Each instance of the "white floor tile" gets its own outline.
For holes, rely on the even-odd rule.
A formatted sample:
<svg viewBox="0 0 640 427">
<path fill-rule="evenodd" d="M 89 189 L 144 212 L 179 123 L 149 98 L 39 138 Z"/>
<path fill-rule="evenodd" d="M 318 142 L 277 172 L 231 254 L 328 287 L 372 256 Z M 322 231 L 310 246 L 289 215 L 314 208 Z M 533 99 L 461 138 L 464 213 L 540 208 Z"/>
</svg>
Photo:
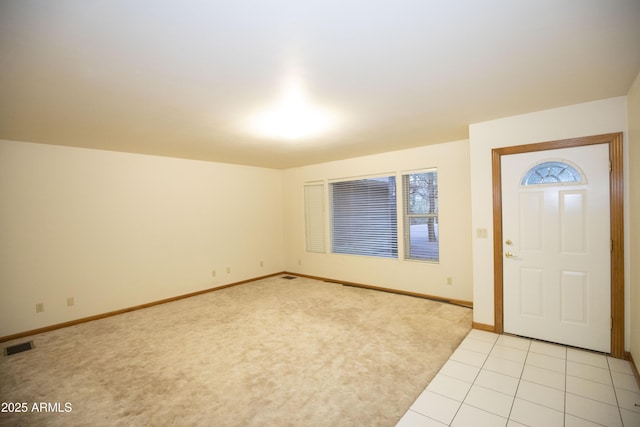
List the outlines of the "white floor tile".
<svg viewBox="0 0 640 427">
<path fill-rule="evenodd" d="M 631 364 L 629 361 L 625 360 L 609 357 L 607 358 L 609 365 L 611 371 L 623 373 L 633 375 Z"/>
<path fill-rule="evenodd" d="M 499 392 L 476 385 L 473 385 L 464 401 L 464 403 L 505 418 L 506 419 L 509 415 L 514 397 Z"/>
<path fill-rule="evenodd" d="M 474 381 L 480 370 L 480 368 L 475 366 L 470 365 L 460 362 L 453 360 L 448 360 L 445 364 L 441 369 L 439 373 L 471 383 Z"/>
<path fill-rule="evenodd" d="M 422 415 L 409 409 L 399 421 L 396 425 L 396 427 L 447 427 L 447 425 Z"/>
<path fill-rule="evenodd" d="M 515 348 L 520 350 L 529 351 L 531 340 L 523 338 L 506 335 L 501 335 L 496 342 L 497 345 L 501 345 L 503 346 Z"/>
<path fill-rule="evenodd" d="M 486 331 L 479 330 L 475 329 L 472 329 L 467 336 L 467 337 L 484 341 L 492 343 L 492 344 L 496 342 L 496 341 L 500 335 Z"/>
<path fill-rule="evenodd" d="M 565 375 L 557 372 L 533 366 L 528 365 L 523 369 L 522 379 L 538 384 L 564 391 L 565 389 Z"/>
<path fill-rule="evenodd" d="M 565 427 L 602 427 L 602 424 L 597 424 L 587 420 L 586 420 L 569 414 L 565 414 Z"/>
<path fill-rule="evenodd" d="M 549 387 L 523 380 L 519 384 L 516 396 L 518 398 L 544 406 L 555 410 L 564 412 L 565 400 L 565 394 L 563 391 Z"/>
<path fill-rule="evenodd" d="M 623 408 L 631 411 L 640 413 L 640 393 L 636 393 L 622 389 L 616 389 L 615 393 L 617 398 L 618 404 L 620 408 Z M 638 406 L 634 406 L 637 404 Z"/>
<path fill-rule="evenodd" d="M 413 404 L 410 409 L 418 413 L 434 419 L 448 425 L 452 420 L 456 413 L 461 403 L 454 400 L 432 392 L 425 389 Z"/>
<path fill-rule="evenodd" d="M 508 347 L 496 344 L 489 355 L 520 363 L 524 363 L 527 355 L 527 351 L 518 349 L 512 347 Z"/>
<path fill-rule="evenodd" d="M 532 341 L 529 351 L 535 353 L 563 359 L 566 359 L 566 355 L 567 351 L 566 347 L 560 345 L 548 343 L 537 341 Z"/>
<path fill-rule="evenodd" d="M 530 352 L 527 356 L 525 364 L 539 367 L 558 372 L 564 374 L 566 371 L 566 360 L 542 354 Z"/>
<path fill-rule="evenodd" d="M 611 372 L 611 376 L 613 380 L 614 387 L 617 389 L 622 389 L 633 392 L 640 393 L 640 389 L 633 375 L 629 375 L 617 372 Z"/>
<path fill-rule="evenodd" d="M 571 376 L 567 376 L 566 381 L 566 389 L 567 393 L 570 393 L 584 397 L 604 403 L 616 406 L 617 404 L 616 396 L 614 392 L 613 386 L 605 385 L 600 383 Z"/>
<path fill-rule="evenodd" d="M 478 427 L 506 427 L 507 419 L 471 406 L 463 404 L 452 422 L 451 426 L 456 427 L 467 427 L 471 426 Z"/>
<path fill-rule="evenodd" d="M 618 407 L 599 402 L 572 394 L 566 393 L 566 413 L 572 415 L 600 424 L 611 427 L 622 427 L 620 412 Z"/>
<path fill-rule="evenodd" d="M 567 359 L 572 361 L 581 363 L 604 369 L 609 369 L 606 356 L 599 354 L 587 351 L 569 348 L 567 350 Z"/>
<path fill-rule="evenodd" d="M 596 353 L 518 337 L 499 335 L 484 331 L 472 330 L 399 422 L 396 427 L 437 427 L 450 426 L 551 427 L 555 426 L 574 427 L 608 426 L 613 427 L 640 427 L 640 395 L 640 390 L 629 362 Z"/>
<path fill-rule="evenodd" d="M 623 421 L 625 427 L 633 427 L 640 426 L 640 413 L 629 411 L 625 409 L 620 410 Z"/>
<path fill-rule="evenodd" d="M 428 384 L 427 390 L 431 391 L 458 401 L 462 402 L 470 389 L 472 384 L 443 374 L 439 374 Z"/>
<path fill-rule="evenodd" d="M 567 375 L 574 376 L 579 378 L 586 379 L 608 385 L 612 385 L 612 376 L 609 370 L 596 367 L 593 366 L 572 361 L 567 361 Z"/>
<path fill-rule="evenodd" d="M 519 380 L 513 377 L 484 369 L 478 374 L 474 384 L 512 396 L 515 396 Z"/>
<path fill-rule="evenodd" d="M 562 427 L 564 423 L 564 413 L 530 402 L 517 398 L 516 397 L 511 414 L 510 418 L 516 421 L 531 427 Z"/>
<path fill-rule="evenodd" d="M 480 353 L 487 354 L 490 352 L 494 345 L 494 344 L 488 342 L 467 337 L 463 340 L 458 348 L 463 348 L 469 350 L 475 351 Z"/>
<path fill-rule="evenodd" d="M 522 373 L 524 366 L 524 362 L 515 362 L 493 356 L 490 355 L 483 366 L 483 370 L 484 369 L 518 378 L 522 375 Z"/>
<path fill-rule="evenodd" d="M 478 367 L 482 366 L 487 356 L 484 354 L 461 348 L 459 348 L 451 355 L 450 360 L 454 360 L 474 366 Z"/>
</svg>

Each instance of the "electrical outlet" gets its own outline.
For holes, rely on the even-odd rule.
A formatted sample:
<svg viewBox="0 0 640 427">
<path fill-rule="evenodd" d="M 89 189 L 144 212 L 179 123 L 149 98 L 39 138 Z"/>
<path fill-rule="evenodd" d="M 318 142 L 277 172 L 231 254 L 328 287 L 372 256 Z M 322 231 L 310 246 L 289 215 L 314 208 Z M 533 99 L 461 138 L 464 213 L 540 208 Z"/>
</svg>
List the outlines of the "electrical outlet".
<svg viewBox="0 0 640 427">
<path fill-rule="evenodd" d="M 216 277 L 216 270 L 212 270 L 212 277 Z"/>
<path fill-rule="evenodd" d="M 262 259 L 260 262 L 260 267 L 264 267 L 264 263 Z"/>
<path fill-rule="evenodd" d="M 228 274 L 231 273 L 231 268 L 229 267 L 227 267 L 226 271 Z"/>
<path fill-rule="evenodd" d="M 298 265 L 301 266 L 302 264 L 302 263 L 301 259 L 298 259 Z"/>
<path fill-rule="evenodd" d="M 74 306 L 74 297 L 68 297 L 66 300 L 66 302 L 67 306 L 72 307 L 70 306 Z"/>
<path fill-rule="evenodd" d="M 447 277 L 446 282 L 447 285 L 452 285 L 453 282 L 452 277 Z"/>
<path fill-rule="evenodd" d="M 36 306 L 36 313 L 39 313 L 44 311 L 44 304 L 42 303 L 37 303 Z"/>
</svg>

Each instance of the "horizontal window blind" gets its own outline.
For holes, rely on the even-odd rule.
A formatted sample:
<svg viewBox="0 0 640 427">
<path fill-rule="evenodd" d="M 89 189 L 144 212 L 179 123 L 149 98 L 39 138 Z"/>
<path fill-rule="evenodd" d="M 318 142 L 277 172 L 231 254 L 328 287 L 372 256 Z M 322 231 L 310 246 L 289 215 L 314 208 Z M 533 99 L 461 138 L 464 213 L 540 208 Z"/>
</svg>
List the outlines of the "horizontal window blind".
<svg viewBox="0 0 640 427">
<path fill-rule="evenodd" d="M 350 254 L 394 258 L 398 257 L 397 233 L 396 184 L 394 175 L 385 177 L 361 179 L 330 183 L 331 217 L 331 249 L 333 253 Z"/>
<path fill-rule="evenodd" d="M 305 230 L 306 252 L 312 252 L 325 253 L 325 236 L 324 203 L 324 184 L 310 184 L 304 186 L 305 218 Z"/>
</svg>

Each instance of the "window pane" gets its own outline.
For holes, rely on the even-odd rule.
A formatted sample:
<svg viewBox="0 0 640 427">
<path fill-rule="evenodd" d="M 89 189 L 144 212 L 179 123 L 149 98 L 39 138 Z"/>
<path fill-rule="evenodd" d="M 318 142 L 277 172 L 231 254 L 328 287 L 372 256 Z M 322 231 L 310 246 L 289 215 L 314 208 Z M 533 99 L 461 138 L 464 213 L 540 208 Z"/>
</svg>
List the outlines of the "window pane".
<svg viewBox="0 0 640 427">
<path fill-rule="evenodd" d="M 437 213 L 437 172 L 424 173 L 405 175 L 409 193 L 408 196 L 408 214 L 428 214 Z"/>
<path fill-rule="evenodd" d="M 438 192 L 437 171 L 422 173 L 403 175 L 404 192 L 403 196 L 404 214 L 405 248 L 405 259 L 439 261 L 438 199 Z"/>
<path fill-rule="evenodd" d="M 410 218 L 409 228 L 410 227 L 409 235 L 410 241 L 409 252 L 406 257 L 410 259 L 439 260 L 438 229 L 437 218 L 432 217 L 430 218 Z"/>
<path fill-rule="evenodd" d="M 397 226 L 395 176 L 388 177 L 364 179 L 332 183 L 330 185 L 332 232 L 332 253 L 338 253 L 397 258 Z"/>
<path fill-rule="evenodd" d="M 580 172 L 579 172 L 572 166 L 566 163 L 558 161 L 549 161 L 538 164 L 529 170 L 522 179 L 521 186 L 543 184 L 572 183 L 570 182 L 580 183 L 585 182 Z"/>
</svg>

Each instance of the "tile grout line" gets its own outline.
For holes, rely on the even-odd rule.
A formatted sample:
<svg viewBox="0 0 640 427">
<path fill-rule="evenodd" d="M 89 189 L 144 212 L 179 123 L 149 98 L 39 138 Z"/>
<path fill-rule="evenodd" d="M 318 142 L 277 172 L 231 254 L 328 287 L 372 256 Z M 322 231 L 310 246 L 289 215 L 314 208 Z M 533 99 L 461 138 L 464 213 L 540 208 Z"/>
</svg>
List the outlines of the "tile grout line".
<svg viewBox="0 0 640 427">
<path fill-rule="evenodd" d="M 624 419 L 622 415 L 622 410 L 615 384 L 613 376 L 611 362 L 610 364 L 609 358 L 605 358 L 607 365 L 609 369 L 609 375 L 611 379 L 611 382 L 618 409 L 618 413 L 620 418 L 621 425 L 624 427 Z"/>
<path fill-rule="evenodd" d="M 457 400 L 450 397 L 442 394 L 435 391 L 428 390 L 429 385 L 433 380 L 433 377 L 422 392 L 427 391 L 454 401 L 458 402 Z M 452 421 L 447 425 L 451 427 L 451 424 L 459 412 L 461 407 L 469 392 L 468 390 L 465 395 L 461 401 L 459 401 L 459 405 L 451 420 Z M 421 415 L 432 420 L 438 421 L 428 415 L 411 409 L 411 406 L 407 411 L 411 411 Z M 434 377 L 434 378 L 439 375 L 443 375 L 443 376 L 461 381 L 466 382 L 455 377 L 451 377 L 450 375 L 442 374 L 440 369 Z M 460 349 L 463 342 L 467 339 L 473 339 L 477 341 L 482 341 L 469 337 L 469 334 L 462 340 L 454 352 Z M 477 367 L 473 365 L 453 359 L 451 359 L 451 355 L 446 362 L 452 361 L 463 364 L 468 366 Z M 473 380 L 470 384 L 472 387 L 482 368 L 480 367 L 478 372 L 475 376 Z M 483 354 L 477 351 L 470 349 L 465 349 L 474 353 Z M 492 349 L 495 344 L 496 343 L 492 344 Z M 488 355 L 485 358 L 485 363 Z"/>
<path fill-rule="evenodd" d="M 511 420 L 511 416 L 515 402 L 516 397 L 522 381 L 523 381 L 522 377 L 526 366 L 526 362 L 529 356 L 532 341 L 530 339 L 529 341 L 527 351 L 523 364 L 522 369 L 518 378 L 518 383 L 516 387 L 516 389 L 514 393 L 513 399 L 507 420 L 507 425 L 509 420 Z"/>
<path fill-rule="evenodd" d="M 488 358 L 491 352 L 495 346 L 498 339 L 497 337 L 493 343 L 488 353 L 486 354 L 482 364 L 479 369 L 472 381 L 470 386 L 462 400 L 449 424 L 450 427 L 460 411 L 471 389 L 474 385 Z M 469 333 L 465 338 L 465 340 L 469 337 Z M 474 338 L 469 338 L 472 339 Z"/>
<path fill-rule="evenodd" d="M 473 388 L 478 377 L 483 370 L 486 363 L 491 353 L 497 345 L 513 349 L 520 350 L 519 348 L 513 347 L 507 345 L 499 344 L 498 343 L 500 336 L 498 336 L 494 341 L 490 350 L 486 355 L 482 365 L 479 370 L 474 379 L 471 385 Z M 531 340 L 529 340 L 526 352 L 527 354 L 524 361 L 522 369 L 518 378 L 518 383 L 514 392 L 513 398 L 509 412 L 508 416 L 506 418 L 507 424 L 510 419 L 517 392 L 521 382 L 524 369 L 531 345 Z M 475 408 L 491 414 L 499 416 L 482 408 L 478 408 L 474 406 L 470 405 Z M 456 414 L 456 415 L 468 395 L 471 388 L 466 394 Z M 505 359 L 495 356 L 494 357 L 498 359 L 510 361 L 509 359 Z M 492 372 L 503 375 L 506 375 L 500 373 L 489 370 L 486 371 Z M 507 394 L 494 390 L 499 393 L 507 395 Z M 478 385 L 478 387 L 486 388 L 485 387 Z M 455 414 L 454 417 L 455 420 Z"/>
<path fill-rule="evenodd" d="M 558 359 L 564 359 L 564 363 L 563 418 L 563 426 L 565 426 L 567 421 L 566 416 L 571 414 L 567 414 L 567 398 L 569 394 L 609 406 L 617 406 L 619 418 L 622 427 L 625 426 L 622 414 L 622 407 L 620 403 L 618 390 L 615 385 L 613 377 L 614 373 L 620 373 L 627 374 L 624 372 L 620 372 L 613 369 L 609 358 L 604 358 L 607 364 L 606 368 L 582 361 L 570 360 L 568 352 L 565 351 L 565 357 L 561 358 L 543 353 L 539 353 L 531 350 L 531 346 L 533 341 L 529 341 L 529 345 L 526 351 L 526 355 L 518 381 L 511 408 L 507 421 L 511 420 L 511 415 L 517 394 L 523 380 L 523 372 L 531 353 L 544 355 Z M 569 375 L 568 370 L 569 361 L 590 368 L 607 369 L 611 382 L 611 386 L 614 392 L 616 405 L 600 400 L 574 393 L 568 391 L 568 377 L 571 376 L 598 385 L 607 386 L 607 384 L 588 378 L 584 378 L 580 376 Z M 485 370 L 484 367 L 492 351 L 499 345 L 510 347 L 503 344 L 499 344 L 499 338 L 493 344 L 472 384 L 476 386 L 476 381 L 481 371 Z M 594 421 L 583 418 L 579 416 L 572 415 L 573 417 L 594 423 Z M 543 367 L 537 367 L 552 372 L 557 372 L 557 371 Z M 476 409 L 488 412 L 480 407 Z M 555 409 L 545 405 L 541 405 L 551 409 Z M 535 402 L 532 403 L 540 404 Z"/>
<path fill-rule="evenodd" d="M 565 375 L 565 423 L 566 421 L 567 410 L 566 406 L 567 396 L 570 394 L 578 397 L 605 405 L 614 406 L 609 403 L 596 399 L 571 392 L 568 391 L 566 383 L 569 376 L 598 385 L 605 386 L 607 385 L 591 379 L 568 374 L 568 364 L 569 360 L 567 356 L 566 362 L 567 368 L 567 372 Z M 622 416 L 620 403 L 618 399 L 615 385 L 613 379 L 613 373 L 609 359 L 605 357 L 607 364 L 609 375 L 611 379 L 611 384 L 616 400 L 616 406 L 617 406 L 621 424 L 620 425 L 624 427 L 624 421 Z M 575 360 L 571 360 L 571 362 L 582 365 L 594 368 L 605 369 L 601 367 Z M 577 415 L 569 414 L 576 418 L 580 419 L 601 425 L 601 424 L 589 419 L 583 418 Z"/>
<path fill-rule="evenodd" d="M 567 412 L 568 394 L 608 406 L 616 406 L 621 427 L 625 426 L 619 394 L 619 391 L 614 382 L 614 373 L 627 374 L 626 372 L 615 370 L 609 357 L 605 357 L 606 368 L 580 360 L 570 360 L 568 351 L 565 346 L 564 367 L 563 420 L 562 425 L 567 426 L 567 415 L 590 422 L 595 422 Z M 532 351 L 533 340 L 528 340 L 527 349 L 500 343 L 500 335 L 492 342 L 467 335 L 464 339 L 478 342 L 482 342 L 492 345 L 487 352 L 472 348 L 463 348 L 470 352 L 483 355 L 483 362 L 479 366 L 450 358 L 446 361 L 451 361 L 479 369 L 471 380 L 469 388 L 462 398 L 448 425 L 452 426 L 456 418 L 459 414 L 469 395 L 471 390 L 475 386 L 487 388 L 476 383 L 482 371 L 511 376 L 485 368 L 488 359 L 497 346 L 506 347 L 526 352 L 520 373 L 518 377 L 511 377 L 517 379 L 517 384 L 513 396 L 509 413 L 506 418 L 507 424 L 511 419 L 516 398 L 522 384 L 524 371 L 532 353 L 558 359 L 563 359 L 554 355 L 541 352 Z M 609 386 L 603 382 L 579 376 L 568 374 L 569 362 L 595 369 L 607 369 L 615 399 L 615 405 L 596 398 L 585 396 L 568 391 L 568 380 L 569 376 L 600 386 Z M 494 413 L 483 408 L 472 405 L 467 405 L 477 410 L 503 418 L 501 415 Z M 554 408 L 528 399 L 523 400 L 554 410 Z M 531 365 L 549 372 L 558 372 L 557 370 Z M 410 408 L 408 410 L 432 420 L 430 416 L 414 411 Z M 443 376 L 465 382 L 467 381 L 437 372 Z M 452 400 L 457 400 L 433 391 L 431 392 Z M 488 389 L 506 395 L 510 394 L 488 388 Z M 501 360 L 512 361 L 496 356 L 492 356 Z M 550 387 L 545 385 L 533 382 L 542 386 Z"/>
<path fill-rule="evenodd" d="M 564 382 L 563 405 L 563 426 L 566 426 L 567 412 L 567 388 L 568 366 L 568 353 L 566 347 L 564 351 L 565 356 L 564 363 Z"/>
</svg>

